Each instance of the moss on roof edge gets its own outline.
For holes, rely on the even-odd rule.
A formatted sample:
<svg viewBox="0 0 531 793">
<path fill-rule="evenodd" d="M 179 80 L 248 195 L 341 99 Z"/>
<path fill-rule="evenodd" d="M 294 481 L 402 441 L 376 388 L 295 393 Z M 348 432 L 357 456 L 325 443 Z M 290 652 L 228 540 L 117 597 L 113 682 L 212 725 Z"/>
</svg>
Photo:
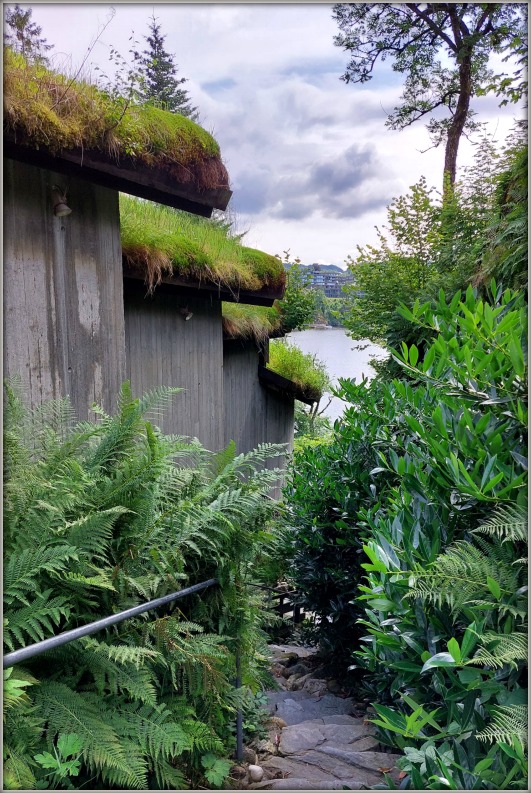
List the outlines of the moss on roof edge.
<svg viewBox="0 0 531 793">
<path fill-rule="evenodd" d="M 222 307 L 222 320 L 224 337 L 229 339 L 252 340 L 259 344 L 272 337 L 282 334 L 282 321 L 280 313 L 275 306 L 267 307 L 245 305 L 223 302 Z"/>
<path fill-rule="evenodd" d="M 151 105 L 129 105 L 123 100 L 113 100 L 98 87 L 82 81 L 76 81 L 42 66 L 27 63 L 23 57 L 4 47 L 4 129 L 16 142 L 29 148 L 46 150 L 53 155 L 76 149 L 98 152 L 111 162 L 130 161 L 137 167 L 148 169 L 161 169 L 179 183 L 192 185 L 199 190 L 229 188 L 228 174 L 220 158 L 219 146 L 213 137 L 201 127 L 183 116 L 165 111 Z"/>
<path fill-rule="evenodd" d="M 120 212 L 122 251 L 125 264 L 144 273 L 146 281 L 152 289 L 165 277 L 174 277 L 194 280 L 230 291 L 238 298 L 242 292 L 259 292 L 266 289 L 273 293 L 273 297 L 281 297 L 285 288 L 286 276 L 282 263 L 278 258 L 267 253 L 243 246 L 225 230 L 211 221 L 198 218 L 149 202 L 142 202 L 128 196 L 120 195 Z"/>
</svg>

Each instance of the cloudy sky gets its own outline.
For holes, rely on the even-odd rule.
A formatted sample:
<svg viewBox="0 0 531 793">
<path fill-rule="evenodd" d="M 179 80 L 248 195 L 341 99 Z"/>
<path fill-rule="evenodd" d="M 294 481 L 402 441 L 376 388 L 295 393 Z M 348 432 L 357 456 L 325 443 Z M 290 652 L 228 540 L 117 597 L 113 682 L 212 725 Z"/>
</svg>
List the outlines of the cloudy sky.
<svg viewBox="0 0 531 793">
<path fill-rule="evenodd" d="M 274 254 L 288 249 L 305 263 L 320 261 L 341 265 L 357 246 L 376 242 L 374 226 L 385 222 L 385 207 L 423 175 L 438 188 L 441 183 L 443 149 L 420 153 L 431 145 L 422 123 L 398 133 L 385 128 L 386 115 L 396 104 L 401 91 L 401 78 L 385 63 L 368 85 L 348 85 L 339 79 L 347 64 L 347 55 L 332 43 L 338 27 L 332 19 L 332 4 L 185 4 L 181 3 L 135 4 L 32 4 L 34 21 L 43 27 L 43 36 L 56 47 L 54 64 L 78 68 L 93 43 L 84 71 L 95 64 L 112 74 L 109 56 L 111 45 L 127 58 L 132 33 L 143 46 L 149 18 L 155 14 L 166 37 L 165 48 L 174 55 L 194 105 L 200 110 L 200 123 L 218 139 L 234 193 L 230 204 L 240 230 L 248 230 L 245 243 Z M 516 112 L 514 108 L 498 109 L 496 99 L 488 97 L 476 102 L 475 108 L 497 140 L 504 141 Z M 458 164 L 470 163 L 472 147 L 464 140 Z M 110 17 L 109 23 L 94 45 L 96 37 Z"/>
</svg>

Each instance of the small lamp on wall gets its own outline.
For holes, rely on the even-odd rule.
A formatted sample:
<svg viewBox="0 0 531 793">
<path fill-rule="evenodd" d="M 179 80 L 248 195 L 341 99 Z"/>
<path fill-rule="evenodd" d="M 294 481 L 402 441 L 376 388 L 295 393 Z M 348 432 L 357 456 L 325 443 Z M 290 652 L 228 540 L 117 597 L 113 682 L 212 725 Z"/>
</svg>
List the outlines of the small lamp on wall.
<svg viewBox="0 0 531 793">
<path fill-rule="evenodd" d="M 189 306 L 186 306 L 179 308 L 179 310 L 185 321 L 186 321 L 190 320 L 193 316 L 193 312 L 187 307 Z"/>
<path fill-rule="evenodd" d="M 52 185 L 52 199 L 54 215 L 57 217 L 64 217 L 68 215 L 72 212 L 71 208 L 67 205 L 66 192 L 56 185 Z"/>
</svg>

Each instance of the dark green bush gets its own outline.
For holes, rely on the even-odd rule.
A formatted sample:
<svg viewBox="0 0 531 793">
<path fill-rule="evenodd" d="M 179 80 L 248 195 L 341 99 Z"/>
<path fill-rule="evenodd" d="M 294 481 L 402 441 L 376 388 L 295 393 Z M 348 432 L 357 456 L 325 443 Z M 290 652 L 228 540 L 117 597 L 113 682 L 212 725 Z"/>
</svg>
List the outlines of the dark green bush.
<svg viewBox="0 0 531 793">
<path fill-rule="evenodd" d="M 474 561 L 471 539 L 475 528 L 491 516 L 496 505 L 526 505 L 527 453 L 526 307 L 521 293 L 501 293 L 493 283 L 490 303 L 477 297 L 471 288 L 447 302 L 442 292 L 436 305 L 418 303 L 403 312 L 405 319 L 419 327 L 419 335 L 435 337 L 422 357 L 416 344 L 405 345 L 393 355 L 409 375 L 408 380 L 356 384 L 342 381 L 342 396 L 351 404 L 336 424 L 330 445 L 298 454 L 287 493 L 291 516 L 292 576 L 304 597 L 306 607 L 317 614 L 320 643 L 337 656 L 355 653 L 355 667 L 365 673 L 364 685 L 380 704 L 381 738 L 392 746 L 417 748 L 433 737 L 430 753 L 447 750 L 449 766 L 466 753 L 469 777 L 491 786 L 501 779 L 513 786 L 523 777 L 518 759 L 503 755 L 510 768 L 504 773 L 499 752 L 492 759 L 492 779 L 472 772 L 488 751 L 476 738 L 500 706 L 520 704 L 523 697 L 522 654 L 509 655 L 501 669 L 484 655 L 480 670 L 461 669 L 461 660 L 472 663 L 468 656 L 439 665 L 433 658 L 462 648 L 466 631 L 479 634 L 477 645 L 489 649 L 488 636 L 496 646 L 498 633 L 522 635 L 522 594 L 504 597 L 512 587 L 491 572 L 484 580 L 483 599 L 476 608 L 452 609 L 444 598 L 426 603 L 412 585 L 423 575 L 435 581 L 434 567 L 450 544 L 464 540 Z M 510 566 L 522 555 L 512 539 L 506 544 L 480 546 L 479 559 L 494 557 Z M 430 786 L 430 769 L 419 777 Z M 413 774 L 414 786 L 419 783 L 418 766 Z M 506 751 L 519 752 L 517 742 Z"/>
</svg>

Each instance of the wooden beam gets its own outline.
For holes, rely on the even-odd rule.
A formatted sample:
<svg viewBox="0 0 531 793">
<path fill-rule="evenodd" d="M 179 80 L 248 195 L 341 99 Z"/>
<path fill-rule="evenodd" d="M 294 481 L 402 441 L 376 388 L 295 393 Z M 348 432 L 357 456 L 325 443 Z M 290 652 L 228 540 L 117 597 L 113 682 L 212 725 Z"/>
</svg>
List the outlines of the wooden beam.
<svg viewBox="0 0 531 793">
<path fill-rule="evenodd" d="M 122 192 L 206 217 L 210 217 L 214 208 L 225 210 L 233 192 L 226 187 L 202 190 L 191 185 L 179 183 L 162 169 L 136 165 L 131 158 L 123 158 L 119 164 L 94 151 L 86 151 L 75 149 L 61 152 L 55 156 L 44 150 L 30 148 L 17 143 L 8 136 L 4 140 L 4 156 L 43 168 L 73 176 Z"/>
<path fill-rule="evenodd" d="M 232 288 L 206 280 L 202 281 L 191 278 L 182 278 L 175 276 L 164 275 L 160 285 L 155 289 L 160 289 L 162 285 L 182 289 L 216 295 L 220 299 L 227 302 L 238 302 L 246 304 L 266 306 L 272 306 L 275 300 L 283 297 L 285 287 L 264 287 L 260 290 L 255 291 L 242 289 Z M 140 267 L 133 267 L 124 260 L 123 267 L 124 278 L 145 282 L 145 271 Z"/>
<path fill-rule="evenodd" d="M 298 385 L 292 381 L 263 366 L 258 366 L 258 377 L 261 384 L 270 389 L 277 392 L 286 397 L 299 400 L 311 406 L 316 401 L 305 395 L 303 389 Z"/>
</svg>

